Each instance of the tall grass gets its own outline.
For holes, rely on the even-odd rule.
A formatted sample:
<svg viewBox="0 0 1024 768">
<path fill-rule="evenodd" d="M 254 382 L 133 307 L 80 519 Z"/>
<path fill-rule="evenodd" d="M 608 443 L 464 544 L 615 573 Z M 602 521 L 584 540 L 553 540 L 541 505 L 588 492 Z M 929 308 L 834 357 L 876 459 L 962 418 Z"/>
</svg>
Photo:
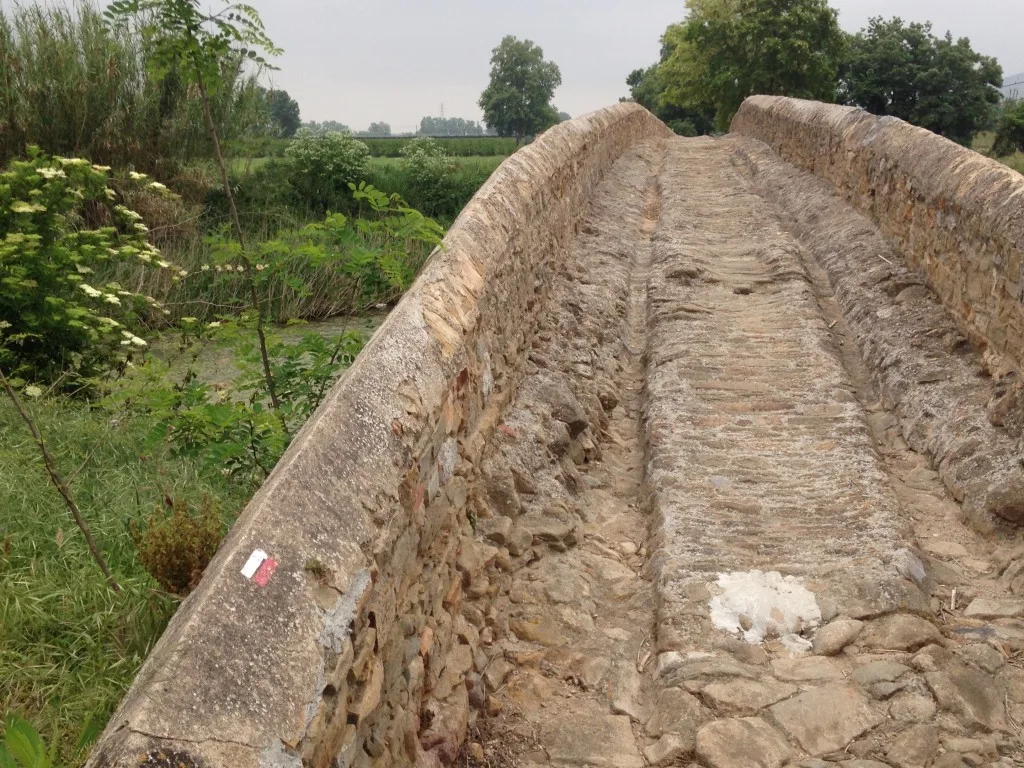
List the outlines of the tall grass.
<svg viewBox="0 0 1024 768">
<path fill-rule="evenodd" d="M 0 517 L 0 712 L 17 711 L 30 718 L 43 734 L 61 733 L 62 757 L 68 759 L 80 728 L 91 716 L 105 722 L 130 684 L 138 668 L 177 606 L 177 601 L 161 592 L 136 559 L 128 523 L 141 520 L 162 502 L 164 494 L 197 502 L 206 493 L 221 500 L 223 510 L 240 510 L 251 490 L 215 473 L 203 474 L 192 462 L 155 455 L 146 447 L 147 424 L 140 420 L 115 422 L 81 402 L 49 400 L 34 410 L 50 446 L 67 475 L 79 503 L 123 591 L 112 593 L 91 558 L 58 494 L 47 483 L 38 453 L 10 403 L 0 398 L 0 497 L 4 513 Z"/>
<path fill-rule="evenodd" d="M 201 116 L 199 96 L 175 71 L 157 79 L 147 71 L 147 45 L 136 32 L 126 29 L 111 30 L 94 6 L 83 3 L 73 6 L 17 5 L 7 13 L 0 9 L 0 163 L 24 153 L 27 144 L 37 144 L 50 154 L 83 156 L 94 162 L 121 167 L 129 166 L 165 177 L 193 158 L 207 156 L 210 151 Z M 215 115 L 225 139 L 236 138 L 257 121 L 266 104 L 253 75 L 232 64 L 226 74 L 228 86 L 216 96 Z"/>
</svg>

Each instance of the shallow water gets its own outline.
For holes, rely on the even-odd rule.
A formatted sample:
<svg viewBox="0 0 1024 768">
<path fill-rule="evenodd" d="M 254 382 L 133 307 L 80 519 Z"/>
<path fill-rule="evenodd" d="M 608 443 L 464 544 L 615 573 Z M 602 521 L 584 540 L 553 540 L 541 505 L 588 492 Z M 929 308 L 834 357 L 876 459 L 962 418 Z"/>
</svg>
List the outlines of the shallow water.
<svg viewBox="0 0 1024 768">
<path fill-rule="evenodd" d="M 175 333 L 168 332 L 151 344 L 153 355 L 171 363 L 171 378 L 177 378 L 184 374 L 191 364 L 200 380 L 211 384 L 230 383 L 239 373 L 231 343 L 225 340 L 213 340 L 199 350 L 194 364 L 191 363 L 193 351 L 183 354 L 178 349 L 179 336 Z M 387 316 L 389 311 L 379 311 L 356 316 L 338 316 L 325 320 L 285 326 L 271 326 L 268 331 L 282 340 L 296 342 L 304 335 L 315 332 L 328 337 L 347 331 L 358 331 L 366 343 Z"/>
</svg>

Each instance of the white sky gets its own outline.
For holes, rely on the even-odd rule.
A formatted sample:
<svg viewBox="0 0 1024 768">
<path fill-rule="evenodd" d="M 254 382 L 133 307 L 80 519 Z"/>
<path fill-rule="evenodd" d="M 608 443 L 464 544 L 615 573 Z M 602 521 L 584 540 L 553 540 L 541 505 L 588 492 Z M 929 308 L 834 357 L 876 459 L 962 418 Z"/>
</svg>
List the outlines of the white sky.
<svg viewBox="0 0 1024 768">
<path fill-rule="evenodd" d="M 683 19 L 683 0 L 517 0 L 510 2 L 475 0 L 250 0 L 260 12 L 272 38 L 285 52 L 272 76 L 274 86 L 286 89 L 299 102 L 304 120 L 336 119 L 358 130 L 379 119 L 389 122 L 395 132 L 413 129 L 424 115 L 437 115 L 443 102 L 446 116 L 480 119 L 477 101 L 488 80 L 490 51 L 506 33 L 534 40 L 561 69 L 564 81 L 554 97 L 555 106 L 575 116 L 612 103 L 626 94 L 625 77 L 632 70 L 657 60 L 660 36 L 669 23 Z M 998 58 L 1008 76 L 1024 72 L 1024 0 L 832 0 L 845 30 L 856 31 L 873 15 L 898 16 L 914 21 L 933 21 L 935 33 L 969 37 L 975 49 Z M 0 0 L 0 7 L 9 7 L 15 0 Z"/>
</svg>

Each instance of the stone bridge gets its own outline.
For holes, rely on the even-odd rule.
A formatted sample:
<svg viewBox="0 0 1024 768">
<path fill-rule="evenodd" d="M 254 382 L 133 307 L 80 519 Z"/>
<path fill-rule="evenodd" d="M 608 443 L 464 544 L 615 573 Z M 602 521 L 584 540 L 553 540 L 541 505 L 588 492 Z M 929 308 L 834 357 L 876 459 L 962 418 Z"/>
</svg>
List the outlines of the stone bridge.
<svg viewBox="0 0 1024 768">
<path fill-rule="evenodd" d="M 643 766 L 912 768 L 1024 764 L 1019 724 L 1024 721 L 1024 553 L 1018 531 L 1024 520 L 1024 396 L 1019 373 L 1024 354 L 1024 176 L 916 127 L 846 108 L 772 97 L 748 98 L 725 138 L 678 138 L 641 107 L 624 103 L 556 127 L 506 161 L 464 211 L 417 281 L 307 426 L 234 527 L 199 587 L 182 605 L 92 754 L 89 766 L 204 768 L 519 766 L 638 768 Z"/>
</svg>

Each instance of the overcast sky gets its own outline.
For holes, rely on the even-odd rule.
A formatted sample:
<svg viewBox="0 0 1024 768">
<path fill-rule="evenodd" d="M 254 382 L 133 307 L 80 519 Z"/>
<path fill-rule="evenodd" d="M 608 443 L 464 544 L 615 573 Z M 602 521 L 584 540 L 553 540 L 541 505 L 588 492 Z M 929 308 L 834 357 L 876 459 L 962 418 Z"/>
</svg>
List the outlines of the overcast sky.
<svg viewBox="0 0 1024 768">
<path fill-rule="evenodd" d="M 261 13 L 271 37 L 285 52 L 272 76 L 274 86 L 286 89 L 299 102 L 304 120 L 336 119 L 359 131 L 378 119 L 389 122 L 395 132 L 413 130 L 422 116 L 437 115 L 443 102 L 445 116 L 480 119 L 477 101 L 488 80 L 490 52 L 506 34 L 533 39 L 561 69 L 564 82 L 555 94 L 555 106 L 575 116 L 615 102 L 627 92 L 624 80 L 629 71 L 653 63 L 658 57 L 659 38 L 668 24 L 683 19 L 683 0 L 340 0 L 250 0 Z M 936 32 L 969 37 L 975 49 L 998 58 L 1008 76 L 1024 72 L 1024 0 L 831 0 L 845 29 L 856 32 L 873 15 L 899 15 L 906 20 L 932 21 Z M 0 0 L 0 6 L 10 6 L 14 0 Z"/>
</svg>

